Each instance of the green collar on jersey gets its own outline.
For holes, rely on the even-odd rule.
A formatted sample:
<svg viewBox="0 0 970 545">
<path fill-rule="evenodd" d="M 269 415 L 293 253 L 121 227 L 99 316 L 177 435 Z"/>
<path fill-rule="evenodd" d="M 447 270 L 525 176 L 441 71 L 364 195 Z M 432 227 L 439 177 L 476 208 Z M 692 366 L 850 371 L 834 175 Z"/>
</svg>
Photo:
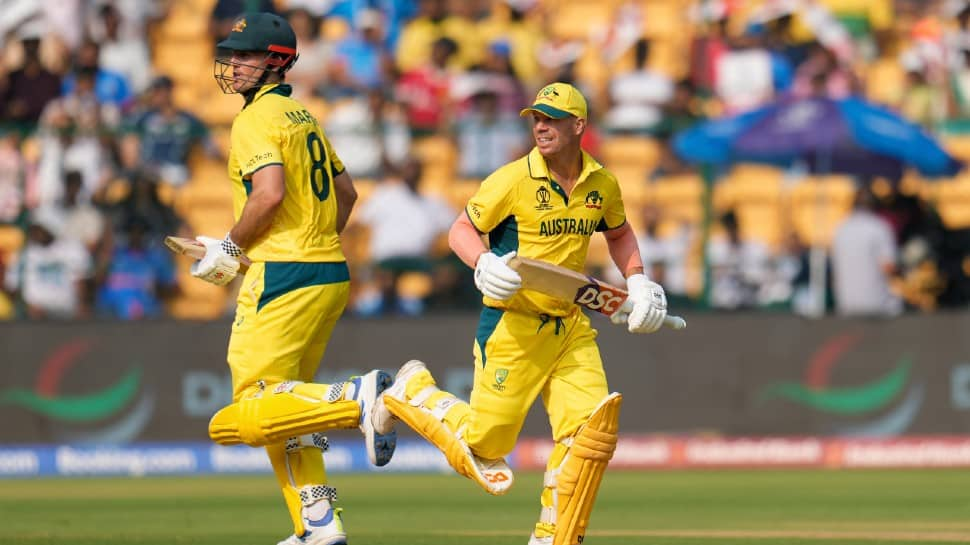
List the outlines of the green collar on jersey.
<svg viewBox="0 0 970 545">
<path fill-rule="evenodd" d="M 262 96 L 269 94 L 275 94 L 289 97 L 292 93 L 292 86 L 285 83 L 273 83 L 262 86 L 254 92 L 248 92 L 245 94 L 246 98 L 244 108 L 249 105 Z"/>
</svg>

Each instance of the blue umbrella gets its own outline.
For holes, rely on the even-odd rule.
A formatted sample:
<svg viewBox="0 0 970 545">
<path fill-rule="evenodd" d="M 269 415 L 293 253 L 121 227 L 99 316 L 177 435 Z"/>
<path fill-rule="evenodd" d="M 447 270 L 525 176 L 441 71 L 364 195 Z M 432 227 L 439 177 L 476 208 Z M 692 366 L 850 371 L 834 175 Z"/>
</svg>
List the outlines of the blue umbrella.
<svg viewBox="0 0 970 545">
<path fill-rule="evenodd" d="M 801 161 L 813 172 L 882 176 L 898 180 L 907 166 L 913 167 L 927 177 L 954 176 L 964 165 L 945 152 L 937 142 L 919 126 L 890 111 L 857 98 L 841 99 L 812 98 L 797 100 L 783 100 L 754 111 L 701 123 L 677 135 L 674 141 L 674 149 L 678 155 L 690 162 L 722 165 L 737 162 L 756 162 L 788 166 Z"/>
<path fill-rule="evenodd" d="M 953 176 L 963 167 L 962 163 L 949 156 L 932 137 L 917 125 L 888 110 L 855 98 L 836 100 L 824 98 L 811 98 L 796 100 L 782 100 L 756 110 L 699 124 L 678 134 L 673 141 L 674 152 L 689 162 L 720 166 L 738 162 L 754 162 L 788 166 L 801 162 L 815 173 L 840 173 L 867 176 L 880 176 L 899 181 L 906 167 L 913 167 L 927 177 Z M 824 293 L 824 252 L 816 247 L 812 254 L 812 284 L 817 287 L 816 293 Z M 711 199 L 710 182 L 708 177 L 703 228 L 704 245 L 709 235 Z M 705 291 L 710 284 L 709 271 L 705 264 Z"/>
</svg>

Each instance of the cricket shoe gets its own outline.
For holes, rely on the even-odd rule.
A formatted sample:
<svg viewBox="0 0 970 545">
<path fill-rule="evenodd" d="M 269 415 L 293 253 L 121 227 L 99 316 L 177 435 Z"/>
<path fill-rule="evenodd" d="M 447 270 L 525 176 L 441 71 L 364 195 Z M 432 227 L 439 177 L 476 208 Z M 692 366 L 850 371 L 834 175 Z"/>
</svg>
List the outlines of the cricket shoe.
<svg viewBox="0 0 970 545">
<path fill-rule="evenodd" d="M 292 535 L 276 545 L 347 545 L 347 536 L 342 524 L 341 509 L 333 509 L 325 499 L 326 505 L 326 510 L 323 516 L 315 520 L 308 518 L 304 509 L 303 523 L 305 530 L 303 536 Z"/>
<path fill-rule="evenodd" d="M 378 398 L 372 417 L 372 424 L 379 434 L 392 429 L 399 419 L 388 410 L 384 402 L 384 395 L 389 395 L 394 397 L 403 401 L 407 401 L 406 394 L 406 388 L 408 380 L 419 373 L 427 371 L 426 365 L 422 362 L 418 360 L 410 360 L 403 365 L 397 373 L 391 386 L 385 390 L 383 395 Z"/>
<path fill-rule="evenodd" d="M 381 370 L 374 370 L 364 375 L 349 380 L 353 392 L 349 399 L 356 401 L 360 404 L 361 412 L 359 427 L 365 437 L 365 446 L 370 462 L 376 466 L 384 466 L 390 461 L 396 449 L 397 435 L 392 422 L 379 428 L 374 425 L 374 414 L 383 408 L 383 403 L 380 403 L 381 394 L 392 385 L 393 380 L 389 373 Z"/>
</svg>

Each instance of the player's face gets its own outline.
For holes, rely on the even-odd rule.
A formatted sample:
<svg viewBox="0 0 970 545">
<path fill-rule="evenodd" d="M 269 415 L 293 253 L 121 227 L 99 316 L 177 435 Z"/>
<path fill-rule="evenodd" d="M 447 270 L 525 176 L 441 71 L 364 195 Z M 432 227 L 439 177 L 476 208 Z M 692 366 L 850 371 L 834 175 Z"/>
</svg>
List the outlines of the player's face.
<svg viewBox="0 0 970 545">
<path fill-rule="evenodd" d="M 533 136 L 537 147 L 543 156 L 554 155 L 564 150 L 578 147 L 585 121 L 572 116 L 560 119 L 548 117 L 538 112 L 532 112 Z"/>
<path fill-rule="evenodd" d="M 232 51 L 222 50 L 216 61 L 216 78 L 225 93 L 243 93 L 258 83 L 266 68 L 267 53 L 259 51 Z"/>
<path fill-rule="evenodd" d="M 234 51 L 230 61 L 232 63 L 233 81 L 233 89 L 237 92 L 243 92 L 249 89 L 262 75 L 265 69 L 263 62 L 266 56 L 265 52 Z"/>
</svg>

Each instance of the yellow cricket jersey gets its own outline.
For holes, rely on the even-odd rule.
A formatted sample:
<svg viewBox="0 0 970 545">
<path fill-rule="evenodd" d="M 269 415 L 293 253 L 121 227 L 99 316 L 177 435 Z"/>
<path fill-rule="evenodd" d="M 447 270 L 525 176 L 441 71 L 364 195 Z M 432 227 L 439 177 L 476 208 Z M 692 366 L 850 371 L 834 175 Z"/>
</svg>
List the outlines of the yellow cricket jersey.
<svg viewBox="0 0 970 545">
<path fill-rule="evenodd" d="M 229 176 L 232 182 L 234 213 L 237 222 L 252 189 L 252 174 L 268 165 L 282 165 L 285 172 L 285 196 L 271 227 L 245 252 L 254 261 L 287 262 L 345 262 L 336 229 L 337 206 L 332 179 L 344 171 L 344 167 L 315 118 L 297 101 L 290 98 L 291 86 L 284 84 L 269 84 L 261 88 L 233 121 L 228 164 Z"/>
<path fill-rule="evenodd" d="M 583 168 L 571 194 L 567 196 L 561 186 L 552 179 L 545 160 L 534 147 L 529 155 L 502 167 L 487 178 L 466 206 L 466 213 L 474 226 L 488 237 L 492 251 L 500 255 L 516 250 L 520 256 L 538 259 L 581 272 L 584 268 L 590 237 L 596 232 L 622 227 L 626 220 L 620 189 L 616 177 L 586 153 L 582 154 Z M 557 316 L 569 315 L 576 308 L 573 302 L 554 298 L 529 290 L 521 290 L 507 302 L 484 297 L 486 306 Z"/>
</svg>

